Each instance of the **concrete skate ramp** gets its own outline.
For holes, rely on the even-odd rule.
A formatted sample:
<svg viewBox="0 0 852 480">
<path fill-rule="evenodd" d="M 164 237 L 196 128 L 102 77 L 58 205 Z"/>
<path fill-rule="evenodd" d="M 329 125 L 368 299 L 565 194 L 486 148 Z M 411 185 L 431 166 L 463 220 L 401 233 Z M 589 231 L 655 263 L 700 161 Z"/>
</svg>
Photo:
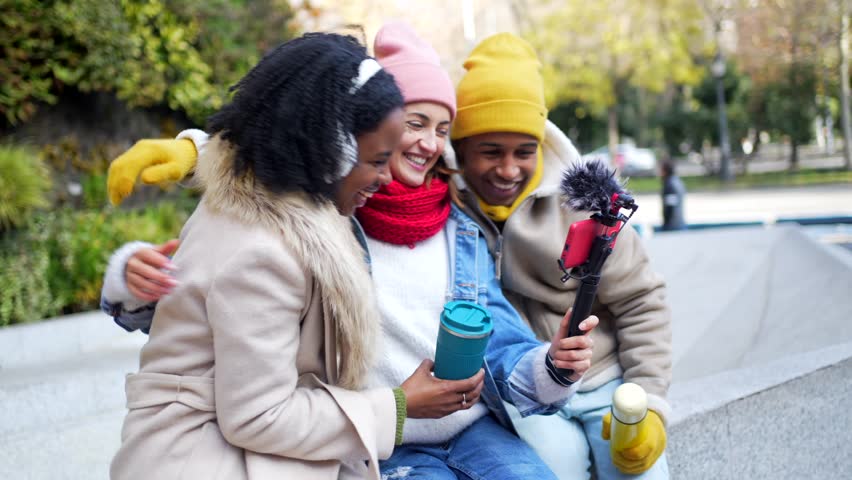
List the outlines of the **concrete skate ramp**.
<svg viewBox="0 0 852 480">
<path fill-rule="evenodd" d="M 837 247 L 818 243 L 795 226 L 755 227 L 658 234 L 647 241 L 654 269 L 664 275 L 673 312 L 673 381 L 669 396 L 674 409 L 672 423 L 706 412 L 852 357 L 852 255 Z"/>
</svg>

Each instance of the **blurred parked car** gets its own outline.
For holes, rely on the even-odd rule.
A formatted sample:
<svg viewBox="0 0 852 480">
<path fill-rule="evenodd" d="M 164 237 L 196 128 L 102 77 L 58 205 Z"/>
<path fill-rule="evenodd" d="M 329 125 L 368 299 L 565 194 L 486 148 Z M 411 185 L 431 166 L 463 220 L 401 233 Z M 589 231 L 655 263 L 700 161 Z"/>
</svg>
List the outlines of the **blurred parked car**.
<svg viewBox="0 0 852 480">
<path fill-rule="evenodd" d="M 611 163 L 608 146 L 604 146 L 582 156 L 583 160 L 600 160 L 619 169 L 624 176 L 657 176 L 657 162 L 655 154 L 652 150 L 643 148 L 637 148 L 634 144 L 617 144 L 615 161 Z"/>
</svg>

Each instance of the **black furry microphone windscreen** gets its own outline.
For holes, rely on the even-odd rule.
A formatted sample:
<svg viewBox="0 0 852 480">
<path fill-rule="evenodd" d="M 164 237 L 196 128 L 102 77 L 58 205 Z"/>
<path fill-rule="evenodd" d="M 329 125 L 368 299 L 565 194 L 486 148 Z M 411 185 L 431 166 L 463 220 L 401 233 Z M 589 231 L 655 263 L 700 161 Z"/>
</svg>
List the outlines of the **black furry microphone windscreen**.
<svg viewBox="0 0 852 480">
<path fill-rule="evenodd" d="M 561 186 L 561 190 L 565 206 L 576 210 L 587 211 L 609 211 L 613 194 L 625 192 L 624 185 L 615 177 L 615 172 L 598 159 L 587 162 L 581 162 L 570 166 L 564 171 Z"/>
</svg>

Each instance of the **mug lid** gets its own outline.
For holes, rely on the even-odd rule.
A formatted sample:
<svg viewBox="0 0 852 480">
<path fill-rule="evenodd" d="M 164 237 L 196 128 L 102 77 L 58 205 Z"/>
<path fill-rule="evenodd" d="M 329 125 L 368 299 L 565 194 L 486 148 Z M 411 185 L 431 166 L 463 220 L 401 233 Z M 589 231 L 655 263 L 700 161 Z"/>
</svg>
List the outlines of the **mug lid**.
<svg viewBox="0 0 852 480">
<path fill-rule="evenodd" d="M 644 389 L 637 384 L 628 382 L 621 385 L 616 389 L 613 395 L 612 406 L 612 414 L 616 419 L 625 424 L 636 424 L 640 422 L 645 418 L 647 411 L 647 395 Z"/>
<path fill-rule="evenodd" d="M 483 336 L 489 334 L 493 328 L 491 315 L 489 311 L 480 305 L 473 302 L 465 301 L 452 301 L 445 304 L 442 316 L 442 323 L 445 328 L 465 336 L 474 335 Z"/>
</svg>

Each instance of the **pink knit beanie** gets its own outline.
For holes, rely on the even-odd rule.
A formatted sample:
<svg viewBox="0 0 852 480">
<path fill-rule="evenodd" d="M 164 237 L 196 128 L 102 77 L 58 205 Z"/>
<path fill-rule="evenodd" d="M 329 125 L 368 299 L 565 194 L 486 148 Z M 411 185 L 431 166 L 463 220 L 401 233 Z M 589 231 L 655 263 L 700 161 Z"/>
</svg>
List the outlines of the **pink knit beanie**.
<svg viewBox="0 0 852 480">
<path fill-rule="evenodd" d="M 451 120 L 456 116 L 456 97 L 454 87 L 447 72 L 441 67 L 438 54 L 430 45 L 419 37 L 409 25 L 403 22 L 388 22 L 376 34 L 374 46 L 375 57 L 384 69 L 393 75 L 406 103 L 423 102 L 434 102 L 445 106 L 450 110 Z"/>
</svg>

